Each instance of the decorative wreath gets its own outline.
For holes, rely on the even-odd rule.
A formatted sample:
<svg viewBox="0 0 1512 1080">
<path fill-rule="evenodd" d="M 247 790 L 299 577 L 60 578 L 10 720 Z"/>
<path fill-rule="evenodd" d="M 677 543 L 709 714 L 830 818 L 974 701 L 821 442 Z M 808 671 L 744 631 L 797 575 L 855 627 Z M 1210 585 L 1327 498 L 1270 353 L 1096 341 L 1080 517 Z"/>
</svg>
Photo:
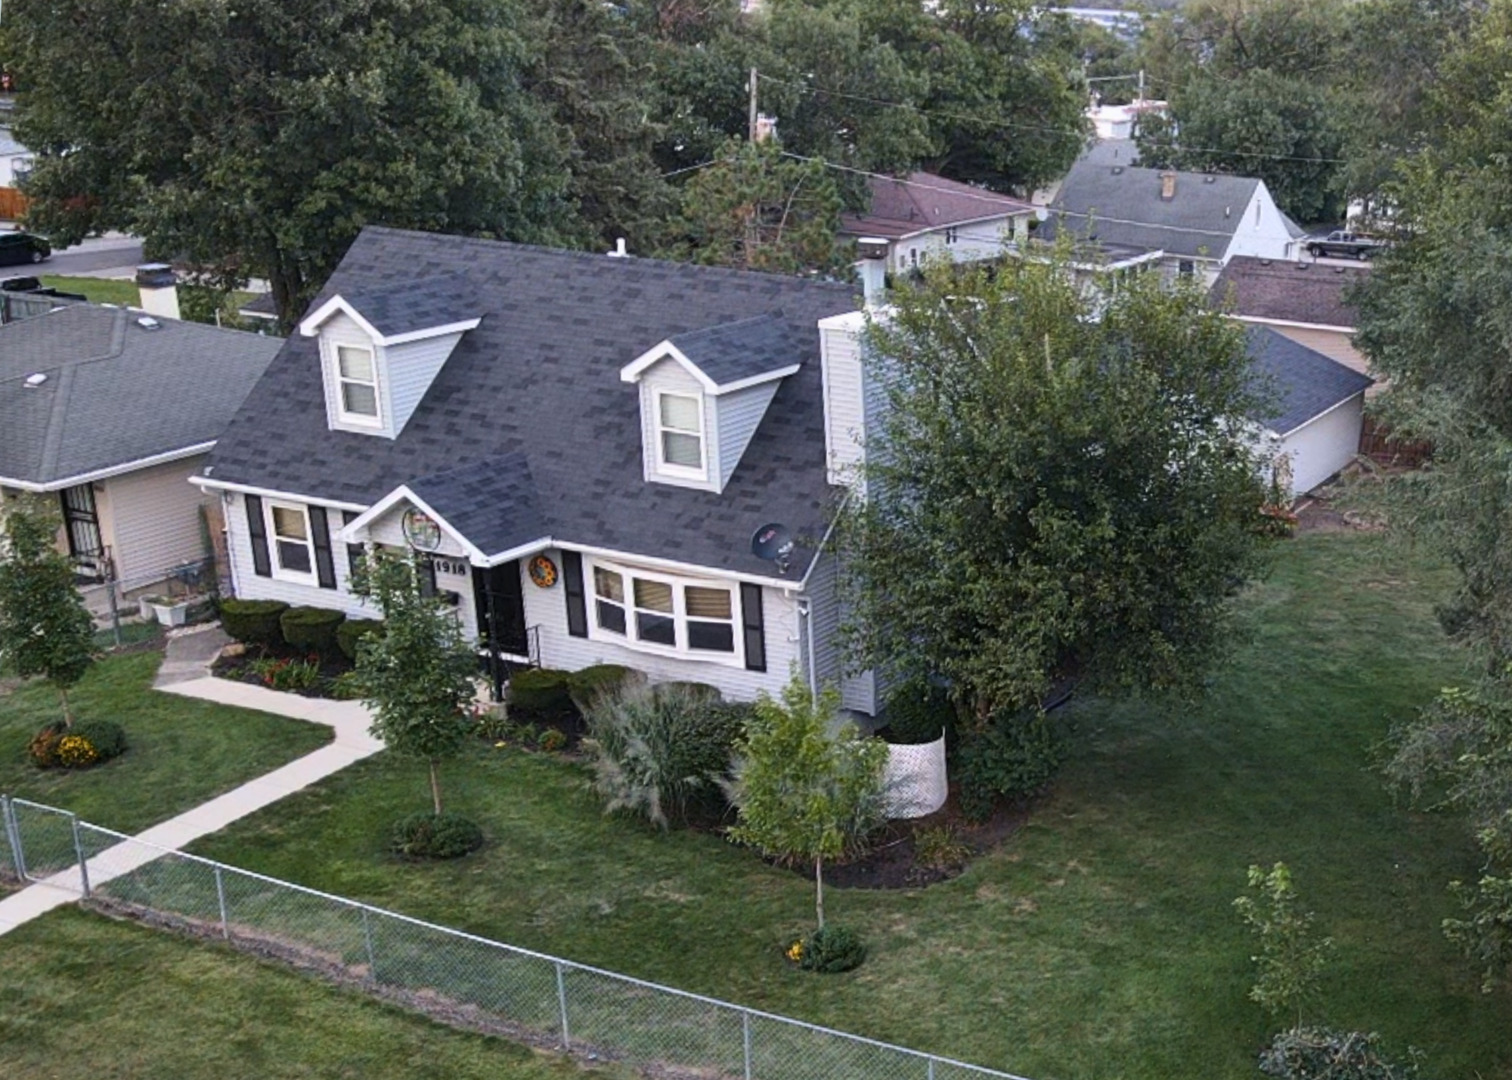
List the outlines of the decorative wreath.
<svg viewBox="0 0 1512 1080">
<path fill-rule="evenodd" d="M 558 578 L 558 570 L 553 561 L 547 555 L 537 555 L 530 560 L 529 567 L 529 574 L 532 581 L 537 587 L 548 588 L 554 585 Z"/>
</svg>

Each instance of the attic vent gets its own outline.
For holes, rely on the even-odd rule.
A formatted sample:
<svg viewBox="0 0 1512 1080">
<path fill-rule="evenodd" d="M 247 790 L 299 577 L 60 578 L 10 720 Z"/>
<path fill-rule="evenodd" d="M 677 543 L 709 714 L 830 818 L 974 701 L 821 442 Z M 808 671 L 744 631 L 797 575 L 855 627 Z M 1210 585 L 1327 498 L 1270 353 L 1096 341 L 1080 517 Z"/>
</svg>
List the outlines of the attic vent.
<svg viewBox="0 0 1512 1080">
<path fill-rule="evenodd" d="M 35 373 L 26 377 L 24 384 L 28 388 L 36 388 L 41 386 L 47 381 L 48 377 L 46 373 Z"/>
<path fill-rule="evenodd" d="M 1216 176 L 1211 174 L 1206 174 L 1203 181 L 1206 184 L 1212 184 L 1216 182 Z"/>
<path fill-rule="evenodd" d="M 150 331 L 154 331 L 160 328 L 162 324 L 158 319 L 148 315 L 142 315 L 135 320 L 137 325 L 144 330 Z"/>
<path fill-rule="evenodd" d="M 1120 165 L 1116 165 L 1112 167 L 1111 171 L 1113 175 L 1121 175 L 1124 171 L 1124 167 Z"/>
<path fill-rule="evenodd" d="M 1268 267 L 1272 265 L 1272 260 L 1263 258 L 1259 260 L 1259 265 Z"/>
<path fill-rule="evenodd" d="M 1225 219 L 1230 218 L 1232 209 L 1231 206 L 1226 206 L 1224 211 L 1224 215 Z"/>
</svg>

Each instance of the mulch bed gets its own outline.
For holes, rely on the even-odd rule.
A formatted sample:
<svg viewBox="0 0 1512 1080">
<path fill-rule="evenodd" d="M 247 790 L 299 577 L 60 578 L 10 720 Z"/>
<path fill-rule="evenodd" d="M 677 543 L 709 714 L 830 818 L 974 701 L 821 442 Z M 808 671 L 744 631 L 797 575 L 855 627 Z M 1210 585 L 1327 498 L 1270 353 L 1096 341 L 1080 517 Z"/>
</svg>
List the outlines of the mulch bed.
<svg viewBox="0 0 1512 1080">
<path fill-rule="evenodd" d="M 352 670 L 352 666 L 343 656 L 327 657 L 288 648 L 262 648 L 250 647 L 238 655 L 229 655 L 224 652 L 212 664 L 211 671 L 214 676 L 271 688 L 255 672 L 252 665 L 263 658 L 284 659 L 299 661 L 317 661 L 321 679 L 311 687 L 284 691 L 312 698 L 331 698 L 330 685 L 338 677 Z"/>
</svg>

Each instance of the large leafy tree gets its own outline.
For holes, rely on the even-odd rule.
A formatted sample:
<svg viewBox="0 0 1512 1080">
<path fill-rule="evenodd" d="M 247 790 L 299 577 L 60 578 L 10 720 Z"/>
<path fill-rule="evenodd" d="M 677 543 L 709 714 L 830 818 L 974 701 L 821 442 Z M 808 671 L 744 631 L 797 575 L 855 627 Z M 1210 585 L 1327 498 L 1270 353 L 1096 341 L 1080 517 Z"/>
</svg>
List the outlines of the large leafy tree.
<svg viewBox="0 0 1512 1080">
<path fill-rule="evenodd" d="M 65 725 L 71 725 L 74 717 L 67 692 L 83 678 L 94 658 L 94 624 L 77 589 L 73 566 L 58 548 L 60 521 L 57 513 L 38 497 L 23 496 L 7 499 L 0 507 L 0 661 L 23 677 L 42 676 L 58 690 Z"/>
<path fill-rule="evenodd" d="M 476 694 L 477 654 L 464 638 L 454 609 L 421 586 L 423 571 L 418 554 L 374 549 L 364 560 L 353 591 L 371 600 L 384 615 L 384 633 L 367 636 L 359 646 L 355 673 L 365 702 L 374 709 L 372 733 L 398 754 L 427 762 L 434 813 L 439 816 L 443 811 L 439 775 L 439 762 L 458 754 L 472 726 L 467 710 Z"/>
<path fill-rule="evenodd" d="M 1151 274 L 1100 298 L 1079 288 L 1063 251 L 1050 260 L 1011 262 L 994 273 L 932 271 L 920 286 L 896 293 L 894 312 L 869 332 L 869 362 L 887 387 L 888 410 L 880 431 L 869 435 L 863 474 L 867 494 L 847 510 L 846 535 L 856 664 L 948 682 L 963 713 L 983 729 L 1002 710 L 1036 706 L 1051 687 L 1067 677 L 1133 689 L 1193 688 L 1230 641 L 1230 597 L 1262 562 L 1257 516 L 1264 494 L 1244 417 L 1261 404 L 1238 327 L 1204 308 L 1195 288 L 1166 289 Z"/>
<path fill-rule="evenodd" d="M 293 7 L 279 0 L 159 4 L 138 0 L 13 0 L 4 11 L 7 58 L 21 85 L 16 134 L 38 155 L 29 186 L 32 225 L 66 242 L 94 228 L 117 227 L 139 232 L 157 253 L 268 279 L 283 320 L 289 322 L 324 280 L 361 226 L 374 223 L 533 240 L 555 240 L 571 217 L 559 138 L 542 107 L 520 88 L 529 47 L 512 0 L 313 0 Z"/>
</svg>

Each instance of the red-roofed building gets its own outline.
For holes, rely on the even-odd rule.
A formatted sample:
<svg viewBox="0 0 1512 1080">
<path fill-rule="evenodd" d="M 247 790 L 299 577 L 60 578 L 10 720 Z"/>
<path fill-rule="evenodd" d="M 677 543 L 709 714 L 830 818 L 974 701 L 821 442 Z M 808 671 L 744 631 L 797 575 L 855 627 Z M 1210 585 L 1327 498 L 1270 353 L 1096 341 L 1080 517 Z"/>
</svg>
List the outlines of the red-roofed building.
<svg viewBox="0 0 1512 1080">
<path fill-rule="evenodd" d="M 841 230 L 847 236 L 883 239 L 889 243 L 888 268 L 895 272 L 916 268 L 927 259 L 948 258 L 956 263 L 1000 258 L 1006 245 L 1024 237 L 1037 209 L 1026 201 L 919 171 L 899 179 L 874 179 L 870 181 L 871 204 L 866 213 L 845 215 Z"/>
</svg>

